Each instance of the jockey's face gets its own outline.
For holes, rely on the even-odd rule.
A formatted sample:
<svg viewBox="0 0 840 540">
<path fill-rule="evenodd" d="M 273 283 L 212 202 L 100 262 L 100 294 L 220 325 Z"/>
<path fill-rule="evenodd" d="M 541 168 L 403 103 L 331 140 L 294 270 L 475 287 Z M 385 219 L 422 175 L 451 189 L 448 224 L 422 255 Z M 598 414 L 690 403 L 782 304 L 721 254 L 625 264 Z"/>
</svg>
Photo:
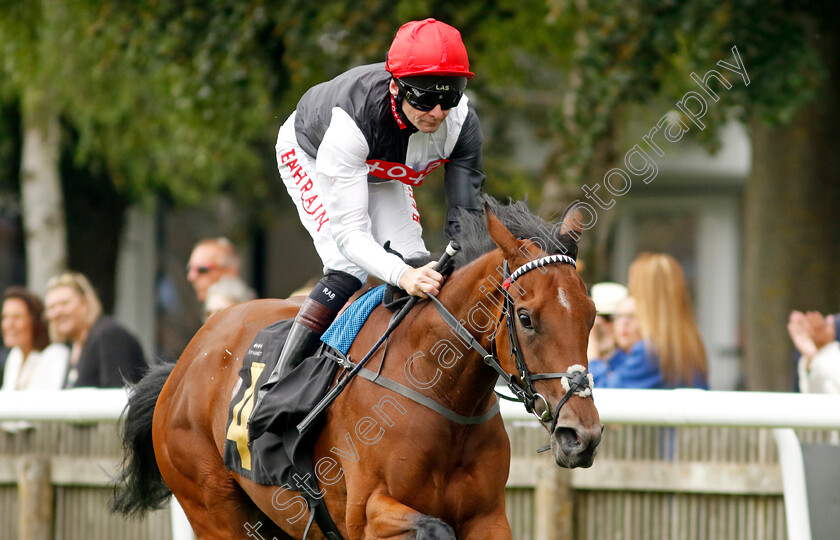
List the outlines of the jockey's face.
<svg viewBox="0 0 840 540">
<path fill-rule="evenodd" d="M 414 108 L 404 99 L 402 102 L 402 111 L 410 122 L 421 132 L 426 133 L 433 133 L 437 131 L 450 112 L 450 109 L 442 110 L 439 105 L 428 111 L 421 111 Z M 390 86 L 390 91 L 395 97 L 398 95 L 399 89 L 395 82 L 391 79 Z"/>
<path fill-rule="evenodd" d="M 25 302 L 19 298 L 8 298 L 3 302 L 2 309 L 2 336 L 4 344 L 9 348 L 18 347 L 22 350 L 24 357 L 30 352 L 33 346 L 33 330 L 32 319 Z"/>
<path fill-rule="evenodd" d="M 79 341 L 85 334 L 88 328 L 87 320 L 88 312 L 88 304 L 84 296 L 77 290 L 70 286 L 58 286 L 46 292 L 45 301 L 47 319 L 52 329 L 60 340 Z"/>
</svg>

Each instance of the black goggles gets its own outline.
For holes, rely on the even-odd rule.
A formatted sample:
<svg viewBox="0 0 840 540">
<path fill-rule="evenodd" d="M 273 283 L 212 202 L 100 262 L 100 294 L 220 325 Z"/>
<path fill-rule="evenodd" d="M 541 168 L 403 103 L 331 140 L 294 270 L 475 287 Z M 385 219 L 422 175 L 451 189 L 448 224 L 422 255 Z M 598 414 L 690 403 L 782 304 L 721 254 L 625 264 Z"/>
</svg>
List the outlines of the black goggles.
<svg viewBox="0 0 840 540">
<path fill-rule="evenodd" d="M 463 91 L 452 88 L 447 91 L 437 91 L 419 88 L 411 86 L 398 79 L 396 81 L 403 97 L 408 104 L 419 111 L 426 112 L 430 111 L 439 105 L 442 110 L 448 110 L 458 105 L 463 94 Z"/>
</svg>

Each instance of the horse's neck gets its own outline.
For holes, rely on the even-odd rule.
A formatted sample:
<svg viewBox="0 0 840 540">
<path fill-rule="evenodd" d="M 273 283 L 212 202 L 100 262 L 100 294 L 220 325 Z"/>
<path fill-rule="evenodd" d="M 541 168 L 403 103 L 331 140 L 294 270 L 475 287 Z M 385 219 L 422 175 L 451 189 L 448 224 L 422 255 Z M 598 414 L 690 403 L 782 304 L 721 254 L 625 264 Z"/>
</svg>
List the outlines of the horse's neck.
<svg viewBox="0 0 840 540">
<path fill-rule="evenodd" d="M 438 399 L 447 403 L 460 414 L 471 415 L 483 413 L 489 404 L 498 375 L 493 369 L 486 365 L 480 355 L 465 342 L 458 338 L 430 303 L 426 309 L 428 319 L 418 320 L 416 326 L 420 328 L 417 338 L 419 342 L 427 344 L 427 361 L 421 364 L 427 380 L 440 374 L 438 381 L 431 389 Z M 482 257 L 461 269 L 448 279 L 438 298 L 441 302 L 485 349 L 491 350 L 491 341 L 499 329 L 502 300 L 501 283 L 503 279 L 497 270 L 502 260 L 500 254 L 493 252 Z M 435 329 L 435 341 L 429 339 L 429 329 Z"/>
</svg>

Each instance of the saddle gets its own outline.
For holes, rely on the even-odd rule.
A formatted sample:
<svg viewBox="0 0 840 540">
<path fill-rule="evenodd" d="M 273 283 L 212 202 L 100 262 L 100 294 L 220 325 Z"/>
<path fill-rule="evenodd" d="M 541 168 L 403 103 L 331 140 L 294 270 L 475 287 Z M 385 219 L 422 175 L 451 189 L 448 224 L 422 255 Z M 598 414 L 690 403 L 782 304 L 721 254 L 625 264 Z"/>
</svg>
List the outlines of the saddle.
<svg viewBox="0 0 840 540">
<path fill-rule="evenodd" d="M 271 402 L 265 401 L 257 411 L 253 410 L 254 400 L 260 387 L 267 379 L 276 364 L 292 324 L 293 320 L 284 320 L 269 325 L 257 334 L 243 361 L 239 374 L 240 379 L 229 408 L 227 435 L 224 451 L 224 462 L 229 469 L 261 485 L 295 486 L 295 474 L 302 478 L 312 466 L 311 451 L 318 429 L 311 430 L 308 434 L 301 436 L 295 427 L 318 402 L 329 388 L 338 368 L 337 364 L 322 354 L 320 350 L 296 367 L 281 380 Z M 247 424 L 255 414 L 276 416 L 271 423 L 285 428 L 265 433 L 253 441 L 248 440 Z"/>
<path fill-rule="evenodd" d="M 293 323 L 291 319 L 273 323 L 258 333 L 245 358 L 239 374 L 240 379 L 230 405 L 223 459 L 227 468 L 259 484 L 280 486 L 284 489 L 301 493 L 310 512 L 310 518 L 303 538 L 307 537 L 313 520 L 329 540 L 338 540 L 342 538 L 323 501 L 320 497 L 312 460 L 312 448 L 319 429 L 314 429 L 302 435 L 294 427 L 314 407 L 329 388 L 338 367 L 336 363 L 319 354 L 309 357 L 276 384 L 283 385 L 275 400 L 259 409 L 265 413 L 277 412 L 277 421 L 284 427 L 279 433 L 266 432 L 253 441 L 248 441 L 248 422 L 253 411 L 257 390 L 267 379 L 275 365 Z"/>
<path fill-rule="evenodd" d="M 329 389 L 339 366 L 335 359 L 335 350 L 346 352 L 372 310 L 382 302 L 385 286 L 380 286 L 367 292 L 344 311 L 323 336 L 324 345 L 312 356 L 306 359 L 278 382 L 274 392 L 267 394 L 258 410 L 253 410 L 256 395 L 275 367 L 292 325 L 293 319 L 276 322 L 261 330 L 254 339 L 245 356 L 239 375 L 240 379 L 230 405 L 223 459 L 227 468 L 259 484 L 280 486 L 285 489 L 300 492 L 311 512 L 307 533 L 314 519 L 327 538 L 338 540 L 342 538 L 320 496 L 313 465 L 312 450 L 320 425 L 302 434 L 295 427 L 319 402 Z M 248 439 L 248 425 L 250 421 L 266 422 L 273 427 L 254 440 Z"/>
<path fill-rule="evenodd" d="M 311 448 L 319 430 L 317 425 L 302 436 L 295 427 L 318 403 L 328 391 L 339 367 L 334 350 L 346 353 L 367 318 L 376 306 L 382 302 L 385 289 L 384 285 L 368 291 L 347 308 L 321 337 L 324 345 L 292 370 L 277 383 L 279 387 L 267 395 L 258 409 L 253 411 L 254 398 L 276 364 L 292 324 L 292 320 L 279 321 L 268 326 L 258 333 L 245 356 L 239 374 L 240 380 L 229 407 L 228 436 L 225 444 L 224 461 L 228 468 L 255 482 L 265 485 L 295 485 L 295 476 L 302 477 L 312 468 Z M 247 426 L 249 422 L 265 423 L 273 428 L 254 440 L 249 440 Z"/>
</svg>

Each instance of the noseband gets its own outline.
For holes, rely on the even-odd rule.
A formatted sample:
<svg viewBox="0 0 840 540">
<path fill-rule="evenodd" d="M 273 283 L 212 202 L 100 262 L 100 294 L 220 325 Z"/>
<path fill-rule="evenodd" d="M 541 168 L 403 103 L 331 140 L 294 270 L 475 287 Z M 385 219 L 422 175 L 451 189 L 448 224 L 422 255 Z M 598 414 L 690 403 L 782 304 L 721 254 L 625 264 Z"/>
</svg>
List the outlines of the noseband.
<svg viewBox="0 0 840 540">
<path fill-rule="evenodd" d="M 522 402 L 528 412 L 544 423 L 551 422 L 550 432 L 555 429 L 560 409 L 572 395 L 586 397 L 591 395 L 592 379 L 586 368 L 580 365 L 571 366 L 568 372 L 532 374 L 528 368 L 520 347 L 513 314 L 513 300 L 507 290 L 514 281 L 529 271 L 552 263 L 565 263 L 576 267 L 575 259 L 565 255 L 557 254 L 543 257 L 523 265 L 510 274 L 507 260 L 504 261 L 503 270 L 505 279 L 502 284 L 504 295 L 504 309 L 499 320 L 506 318 L 511 355 L 514 359 L 519 378 L 525 385 L 520 385 L 515 375 L 507 373 L 502 367 L 495 350 L 495 339 L 491 341 L 491 353 L 484 349 L 466 328 L 433 296 L 428 296 L 437 308 L 442 317 L 457 335 L 465 341 L 484 358 L 485 363 L 492 368 L 504 379 L 515 398 L 512 398 L 499 394 L 502 398 Z M 546 398 L 536 391 L 533 385 L 534 380 L 561 379 L 561 383 L 566 392 L 553 412 Z M 542 410 L 538 412 L 537 405 L 541 405 Z"/>
</svg>

